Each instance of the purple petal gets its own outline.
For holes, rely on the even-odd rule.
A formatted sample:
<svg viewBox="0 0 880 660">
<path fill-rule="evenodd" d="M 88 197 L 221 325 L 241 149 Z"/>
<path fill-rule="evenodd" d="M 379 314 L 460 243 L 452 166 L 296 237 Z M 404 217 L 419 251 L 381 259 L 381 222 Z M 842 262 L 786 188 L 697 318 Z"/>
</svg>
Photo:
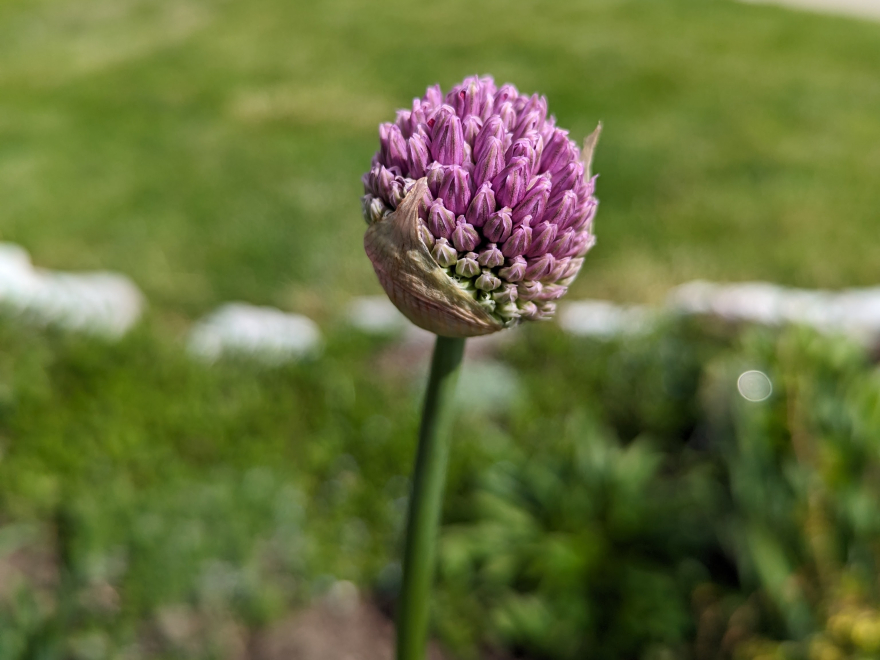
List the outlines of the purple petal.
<svg viewBox="0 0 880 660">
<path fill-rule="evenodd" d="M 502 243 L 510 237 L 512 230 L 512 221 L 509 208 L 505 207 L 490 215 L 483 228 L 483 235 L 490 241 L 494 243 Z"/>
<path fill-rule="evenodd" d="M 569 225 L 574 213 L 577 202 L 577 197 L 575 193 L 571 191 L 565 191 L 562 196 L 555 205 L 548 203 L 548 207 L 545 211 L 545 219 L 549 222 L 556 225 L 562 230 L 567 229 Z"/>
<path fill-rule="evenodd" d="M 450 239 L 456 226 L 454 213 L 444 207 L 443 200 L 438 198 L 432 204 L 428 213 L 427 225 L 433 235 L 438 238 Z"/>
<path fill-rule="evenodd" d="M 549 141 L 545 139 L 545 144 L 540 166 L 540 172 L 551 171 L 561 163 L 569 163 L 568 152 L 570 141 L 568 137 L 568 131 L 561 129 L 554 129 Z"/>
<path fill-rule="evenodd" d="M 435 198 L 436 196 L 437 198 L 441 183 L 442 184 L 446 168 L 438 163 L 432 162 L 427 166 L 425 175 L 427 178 L 427 183 L 430 191 Z"/>
<path fill-rule="evenodd" d="M 508 83 L 503 85 L 496 93 L 494 97 L 494 103 L 493 112 L 497 114 L 502 104 L 511 100 L 511 102 L 519 97 L 519 93 L 517 89 L 514 85 Z"/>
<path fill-rule="evenodd" d="M 545 176 L 540 176 L 532 179 L 528 188 L 524 196 L 518 205 L 513 209 L 512 218 L 515 225 L 521 223 L 526 216 L 531 216 L 531 226 L 534 226 L 540 222 L 544 213 L 547 202 L 550 195 L 551 183 L 549 179 Z"/>
<path fill-rule="evenodd" d="M 426 143 L 420 135 L 414 134 L 407 142 L 407 165 L 410 177 L 417 179 L 424 177 L 426 172 L 426 168 L 430 160 L 429 150 Z"/>
<path fill-rule="evenodd" d="M 510 258 L 523 255 L 530 248 L 532 239 L 532 229 L 525 225 L 519 225 L 512 231 L 510 237 L 502 244 L 502 252 L 504 256 Z"/>
<path fill-rule="evenodd" d="M 427 122 L 432 131 L 432 137 L 430 148 L 433 158 L 438 162 L 444 165 L 462 165 L 464 157 L 464 137 L 460 118 L 456 116 L 454 111 L 450 106 L 444 105 L 437 114 Z"/>
<path fill-rule="evenodd" d="M 446 207 L 456 215 L 462 215 L 466 212 L 470 198 L 470 189 L 469 174 L 464 168 L 457 166 L 451 166 L 446 169 L 440 186 L 438 190 L 437 197 L 443 199 Z"/>
<path fill-rule="evenodd" d="M 525 252 L 525 256 L 530 257 L 538 257 L 543 255 L 548 252 L 553 241 L 556 237 L 557 231 L 557 227 L 546 222 L 542 222 L 535 227 L 533 231 L 533 239 L 530 248 Z"/>
<path fill-rule="evenodd" d="M 583 176 L 583 164 L 576 162 L 571 162 L 563 168 L 552 175 L 553 187 L 553 194 L 551 199 L 551 203 L 561 199 L 565 192 L 573 189 L 577 181 L 582 180 Z"/>
<path fill-rule="evenodd" d="M 476 160 L 480 159 L 490 137 L 494 137 L 503 143 L 505 135 L 503 124 L 500 117 L 493 115 L 488 118 L 484 123 L 474 142 L 473 149 L 473 153 Z"/>
<path fill-rule="evenodd" d="M 564 231 L 561 235 L 558 235 L 552 244 L 549 251 L 555 258 L 560 259 L 567 255 L 571 247 L 575 234 L 573 230 L 569 229 Z"/>
<path fill-rule="evenodd" d="M 452 234 L 452 241 L 454 246 L 461 252 L 470 252 L 476 249 L 480 241 L 480 236 L 474 227 L 468 224 L 464 216 L 459 216 L 456 221 L 456 226 Z"/>
<path fill-rule="evenodd" d="M 528 168 L 528 160 L 524 158 L 518 158 L 511 161 L 492 181 L 492 187 L 496 194 L 496 199 L 499 204 L 513 208 L 520 202 L 526 191 Z"/>
<path fill-rule="evenodd" d="M 495 243 L 489 243 L 487 247 L 479 254 L 479 258 L 478 260 L 480 265 L 489 268 L 494 268 L 502 266 L 504 263 L 504 256 Z"/>
<path fill-rule="evenodd" d="M 481 186 L 486 182 L 493 181 L 504 168 L 505 162 L 502 142 L 496 138 L 490 136 L 487 140 L 481 156 L 479 158 L 476 163 L 474 173 L 474 181 L 477 186 Z"/>
<path fill-rule="evenodd" d="M 527 259 L 528 265 L 525 272 L 526 279 L 533 280 L 540 280 L 545 278 L 552 270 L 555 264 L 555 260 L 553 256 L 549 254 L 543 254 L 542 256 L 532 259 Z"/>
<path fill-rule="evenodd" d="M 517 256 L 508 261 L 508 265 L 499 271 L 500 276 L 509 282 L 516 282 L 521 281 L 524 277 L 527 264 L 524 258 L 520 256 Z"/>
<path fill-rule="evenodd" d="M 491 214 L 495 211 L 496 205 L 494 193 L 489 183 L 485 182 L 480 187 L 468 206 L 466 217 L 469 223 L 476 227 L 483 227 Z"/>
<path fill-rule="evenodd" d="M 475 115 L 468 115 L 462 122 L 463 133 L 465 142 L 473 148 L 476 139 L 483 125 L 482 119 Z"/>
</svg>

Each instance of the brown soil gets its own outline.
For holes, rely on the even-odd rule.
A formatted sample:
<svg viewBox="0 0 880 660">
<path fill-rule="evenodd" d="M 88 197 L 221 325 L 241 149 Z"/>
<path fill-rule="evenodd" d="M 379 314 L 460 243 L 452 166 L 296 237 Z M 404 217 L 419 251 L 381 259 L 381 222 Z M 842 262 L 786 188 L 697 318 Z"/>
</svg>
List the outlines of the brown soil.
<svg viewBox="0 0 880 660">
<path fill-rule="evenodd" d="M 344 607 L 328 602 L 319 603 L 280 622 L 264 633 L 254 646 L 252 658 L 256 660 L 394 660 L 394 629 L 390 621 L 371 603 L 360 599 Z M 432 645 L 427 656 L 429 660 L 446 660 L 444 656 L 436 645 Z"/>
</svg>

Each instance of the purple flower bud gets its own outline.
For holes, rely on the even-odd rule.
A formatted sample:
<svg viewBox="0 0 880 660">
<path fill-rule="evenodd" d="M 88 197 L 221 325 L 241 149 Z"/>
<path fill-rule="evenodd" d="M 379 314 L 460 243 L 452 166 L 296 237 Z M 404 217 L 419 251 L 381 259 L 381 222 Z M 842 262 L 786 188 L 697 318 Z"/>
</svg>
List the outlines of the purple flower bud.
<svg viewBox="0 0 880 660">
<path fill-rule="evenodd" d="M 598 205 L 598 201 L 594 198 L 589 198 L 576 210 L 574 215 L 570 222 L 570 227 L 576 231 L 579 231 L 589 227 L 595 215 Z"/>
<path fill-rule="evenodd" d="M 569 249 L 565 256 L 574 257 L 581 257 L 595 244 L 595 237 L 588 232 L 576 232 Z"/>
<path fill-rule="evenodd" d="M 558 201 L 556 205 L 549 204 L 545 212 L 545 219 L 549 222 L 558 226 L 562 230 L 567 229 L 573 216 L 574 211 L 577 203 L 577 197 L 575 193 L 569 190 L 564 192 L 562 196 Z"/>
<path fill-rule="evenodd" d="M 464 80 L 461 85 L 455 87 L 447 94 L 446 103 L 454 108 L 459 117 L 465 118 L 468 115 L 481 115 L 485 102 L 484 97 L 485 95 L 479 79 L 475 76 Z"/>
<path fill-rule="evenodd" d="M 487 247 L 480 253 L 478 261 L 481 266 L 489 268 L 495 268 L 504 265 L 504 256 L 495 243 L 489 243 Z"/>
<path fill-rule="evenodd" d="M 543 285 L 539 282 L 531 280 L 527 280 L 519 283 L 517 289 L 518 299 L 529 301 L 535 300 L 541 293 L 543 289 Z"/>
<path fill-rule="evenodd" d="M 379 164 L 372 166 L 369 176 L 371 191 L 376 195 L 380 196 L 387 200 L 390 197 L 391 185 L 394 180 L 394 174 L 385 167 Z"/>
<path fill-rule="evenodd" d="M 473 252 L 469 252 L 457 261 L 455 271 L 457 275 L 467 278 L 473 278 L 480 274 L 481 270 L 477 261 L 477 255 Z"/>
<path fill-rule="evenodd" d="M 426 92 L 422 100 L 425 101 L 435 108 L 443 104 L 443 95 L 439 84 L 427 88 Z"/>
<path fill-rule="evenodd" d="M 506 102 L 515 100 L 519 97 L 519 93 L 517 89 L 514 85 L 507 83 L 500 88 L 495 95 L 494 100 L 493 112 L 497 114 L 502 104 Z"/>
<path fill-rule="evenodd" d="M 436 115 L 429 120 L 428 124 L 432 130 L 432 138 L 430 150 L 435 160 L 444 165 L 462 165 L 464 158 L 464 137 L 460 118 L 455 113 L 451 107 L 444 105 Z"/>
<path fill-rule="evenodd" d="M 502 285 L 492 293 L 492 297 L 495 302 L 501 304 L 515 302 L 518 298 L 518 293 L 516 285 L 508 283 Z"/>
<path fill-rule="evenodd" d="M 568 229 L 558 235 L 552 244 L 549 251 L 555 258 L 560 259 L 567 255 L 571 247 L 575 234 L 574 230 Z"/>
<path fill-rule="evenodd" d="M 567 287 L 562 285 L 550 283 L 552 284 L 545 284 L 540 294 L 536 297 L 538 301 L 545 302 L 557 300 L 563 296 L 567 291 Z"/>
<path fill-rule="evenodd" d="M 475 283 L 476 288 L 485 291 L 492 291 L 501 286 L 501 280 L 492 274 L 492 272 L 488 270 L 483 270 L 482 273 Z"/>
<path fill-rule="evenodd" d="M 561 163 L 567 164 L 568 149 L 570 144 L 567 131 L 560 129 L 555 129 L 549 139 L 549 141 L 545 139 L 544 149 L 540 165 L 540 172 L 551 171 Z"/>
<path fill-rule="evenodd" d="M 538 318 L 539 312 L 537 305 L 530 301 L 523 301 L 521 300 L 516 302 L 519 309 L 521 317 L 532 320 Z"/>
<path fill-rule="evenodd" d="M 575 183 L 583 177 L 583 165 L 578 162 L 570 162 L 563 168 L 552 175 L 553 187 L 553 194 L 551 198 L 551 203 L 561 199 L 565 192 L 570 190 L 574 187 Z"/>
<path fill-rule="evenodd" d="M 495 312 L 503 318 L 508 320 L 516 318 L 520 316 L 519 308 L 517 306 L 515 302 L 504 302 L 497 305 Z"/>
<path fill-rule="evenodd" d="M 466 212 L 470 198 L 470 178 L 468 173 L 464 168 L 457 166 L 451 166 L 445 170 L 442 182 L 437 193 L 437 197 L 443 199 L 447 208 L 457 215 L 462 215 Z"/>
<path fill-rule="evenodd" d="M 532 240 L 532 230 L 528 225 L 522 224 L 513 229 L 509 238 L 502 244 L 502 252 L 504 256 L 510 258 L 523 255 L 530 248 Z"/>
<path fill-rule="evenodd" d="M 438 238 L 450 239 L 455 228 L 455 215 L 449 210 L 445 208 L 442 199 L 438 198 L 431 205 L 428 215 L 427 225 L 433 235 Z"/>
<path fill-rule="evenodd" d="M 537 110 L 534 110 L 519 116 L 513 131 L 512 139 L 516 142 L 527 133 L 535 130 L 542 118 Z"/>
<path fill-rule="evenodd" d="M 554 131 L 556 127 L 555 124 L 555 117 L 551 116 L 546 119 L 541 127 L 539 127 L 538 131 L 542 138 L 545 145 L 549 142 L 552 137 Z"/>
<path fill-rule="evenodd" d="M 486 145 L 479 159 L 477 160 L 474 172 L 474 181 L 477 186 L 482 186 L 484 183 L 493 181 L 500 173 L 504 168 L 505 160 L 503 154 L 503 146 L 501 141 L 494 137 L 489 137 L 486 142 Z"/>
<path fill-rule="evenodd" d="M 474 142 L 474 157 L 479 160 L 486 145 L 489 138 L 493 137 L 503 143 L 505 135 L 503 124 L 500 117 L 496 115 L 492 115 L 484 123 Z"/>
<path fill-rule="evenodd" d="M 439 265 L 444 268 L 450 267 L 456 264 L 458 258 L 456 250 L 450 245 L 446 239 L 441 237 L 437 239 L 431 252 L 432 255 Z"/>
<path fill-rule="evenodd" d="M 436 198 L 443 180 L 446 168 L 435 162 L 431 162 L 426 169 L 427 184 L 432 195 Z"/>
<path fill-rule="evenodd" d="M 464 216 L 458 216 L 455 228 L 452 235 L 452 241 L 457 250 L 464 252 L 470 252 L 475 250 L 480 241 L 480 236 L 474 227 L 467 223 Z"/>
<path fill-rule="evenodd" d="M 533 143 L 527 139 L 520 139 L 512 143 L 505 156 L 508 161 L 512 161 L 513 158 L 526 158 L 529 163 L 529 173 L 530 177 L 536 171 L 537 159 L 537 155 Z"/>
<path fill-rule="evenodd" d="M 551 186 L 551 182 L 547 176 L 540 176 L 532 179 L 530 186 L 521 201 L 514 209 L 512 214 L 512 218 L 515 224 L 521 223 L 526 216 L 531 216 L 531 225 L 535 226 L 541 221 L 550 194 Z"/>
<path fill-rule="evenodd" d="M 462 127 L 465 143 L 473 147 L 481 129 L 483 124 L 482 120 L 476 115 L 467 115 L 462 122 Z"/>
<path fill-rule="evenodd" d="M 557 231 L 557 226 L 545 222 L 537 224 L 533 231 L 533 240 L 531 246 L 525 254 L 528 257 L 538 257 L 548 252 L 553 241 L 556 237 Z"/>
<path fill-rule="evenodd" d="M 430 144 L 430 131 L 428 125 L 424 122 L 422 122 L 414 126 L 413 130 L 412 135 L 419 135 L 427 146 Z"/>
<path fill-rule="evenodd" d="M 583 264 L 584 259 L 582 258 L 571 258 L 565 270 L 559 279 L 559 283 L 567 286 L 571 284 L 578 274 Z"/>
<path fill-rule="evenodd" d="M 483 235 L 493 243 L 502 243 L 508 239 L 512 230 L 512 221 L 509 208 L 505 207 L 490 215 L 483 228 Z"/>
<path fill-rule="evenodd" d="M 517 117 L 512 103 L 508 102 L 501 104 L 497 112 L 505 131 L 512 131 L 516 121 Z"/>
<path fill-rule="evenodd" d="M 426 143 L 420 135 L 414 134 L 407 142 L 407 163 L 409 174 L 412 178 L 418 179 L 425 176 L 426 169 L 430 161 L 430 154 Z"/>
<path fill-rule="evenodd" d="M 469 223 L 476 227 L 483 227 L 488 219 L 490 214 L 494 212 L 496 206 L 494 194 L 489 183 L 485 182 L 480 187 L 468 206 L 466 217 Z"/>
<path fill-rule="evenodd" d="M 418 229 L 419 237 L 429 250 L 433 249 L 435 242 L 435 238 L 428 228 L 424 221 L 420 220 L 418 224 Z"/>
<path fill-rule="evenodd" d="M 497 92 L 497 88 L 492 77 L 490 76 L 485 76 L 479 79 L 482 90 L 481 106 L 481 116 L 485 122 L 485 119 L 492 113 L 494 96 Z"/>
<path fill-rule="evenodd" d="M 402 109 L 397 111 L 395 124 L 400 130 L 404 138 L 407 139 L 412 135 L 412 113 L 408 110 Z"/>
<path fill-rule="evenodd" d="M 551 318 L 555 315 L 557 306 L 554 302 L 541 302 L 538 306 L 538 312 L 533 319 L 538 320 L 547 320 Z"/>
<path fill-rule="evenodd" d="M 473 176 L 474 164 L 472 156 L 472 148 L 466 141 L 463 145 L 463 150 L 464 154 L 462 167 L 464 167 L 471 177 Z"/>
<path fill-rule="evenodd" d="M 528 100 L 523 109 L 522 112 L 527 113 L 534 111 L 538 112 L 539 120 L 538 125 L 541 126 L 545 121 L 547 116 L 548 106 L 547 100 L 545 96 L 540 96 L 537 94 L 533 94 Z"/>
<path fill-rule="evenodd" d="M 549 254 L 543 254 L 542 256 L 531 259 L 527 259 L 528 265 L 525 274 L 526 279 L 531 280 L 540 280 L 545 278 L 552 270 L 555 264 L 555 260 L 553 256 Z"/>
<path fill-rule="evenodd" d="M 585 181 L 585 186 L 586 188 L 585 193 L 588 197 L 594 194 L 596 189 L 596 184 L 599 174 L 592 176 L 589 181 Z"/>
<path fill-rule="evenodd" d="M 515 158 L 492 180 L 492 187 L 496 192 L 496 199 L 498 203 L 512 208 L 516 206 L 524 196 L 528 179 L 528 160 L 524 158 Z"/>
<path fill-rule="evenodd" d="M 416 127 L 427 122 L 428 116 L 425 105 L 421 99 L 413 99 L 412 109 L 410 115 L 410 121 L 414 133 L 416 128 Z"/>
<path fill-rule="evenodd" d="M 503 268 L 499 271 L 499 275 L 506 280 L 513 283 L 521 281 L 524 277 L 527 264 L 524 258 L 520 256 L 516 256 L 509 261 L 507 266 Z"/>
<path fill-rule="evenodd" d="M 392 207 L 396 209 L 399 204 L 401 203 L 405 196 L 405 189 L 406 181 L 401 177 L 395 177 L 391 184 L 391 185 L 388 195 L 388 200 L 391 204 Z"/>
<path fill-rule="evenodd" d="M 419 201 L 418 210 L 418 216 L 423 221 L 427 220 L 430 208 L 433 203 L 434 199 L 429 190 L 427 190 Z"/>
<path fill-rule="evenodd" d="M 381 198 L 367 194 L 362 199 L 362 205 L 364 218 L 369 223 L 377 222 L 382 219 L 385 213 L 390 210 L 384 203 Z"/>
<path fill-rule="evenodd" d="M 548 282 L 555 282 L 562 278 L 571 260 L 570 258 L 566 257 L 559 259 L 555 259 L 554 267 L 553 268 L 546 278 Z"/>
<path fill-rule="evenodd" d="M 395 166 L 401 168 L 406 168 L 407 164 L 407 150 L 406 141 L 399 127 L 393 124 L 385 123 L 380 126 L 380 133 L 381 157 L 386 167 L 390 167 Z"/>
<path fill-rule="evenodd" d="M 540 133 L 535 132 L 528 135 L 523 139 L 530 139 L 535 150 L 536 157 L 532 172 L 537 172 L 543 155 L 544 141 Z"/>
</svg>

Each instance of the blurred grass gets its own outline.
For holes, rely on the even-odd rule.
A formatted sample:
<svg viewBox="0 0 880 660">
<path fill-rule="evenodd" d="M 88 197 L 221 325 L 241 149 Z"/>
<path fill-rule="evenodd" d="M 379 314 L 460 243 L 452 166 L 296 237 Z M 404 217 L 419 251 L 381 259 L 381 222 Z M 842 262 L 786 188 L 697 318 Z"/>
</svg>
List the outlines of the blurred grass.
<svg viewBox="0 0 880 660">
<path fill-rule="evenodd" d="M 165 316 L 191 317 L 226 299 L 242 299 L 325 315 L 347 296 L 378 291 L 360 245 L 359 180 L 377 143 L 376 125 L 436 80 L 445 86 L 476 71 L 548 94 L 552 113 L 580 139 L 601 119 L 606 128 L 597 162 L 600 179 L 599 245 L 589 259 L 574 295 L 651 301 L 685 279 L 768 279 L 800 286 L 875 285 L 880 243 L 863 239 L 873 232 L 880 200 L 875 174 L 880 166 L 880 93 L 880 25 L 715 0 L 613 0 L 543 3 L 456 0 L 418 9 L 397 0 L 377 4 L 339 0 L 312 4 L 277 0 L 6 0 L 0 10 L 0 239 L 22 243 L 42 266 L 61 268 L 113 268 L 131 274 Z"/>
</svg>

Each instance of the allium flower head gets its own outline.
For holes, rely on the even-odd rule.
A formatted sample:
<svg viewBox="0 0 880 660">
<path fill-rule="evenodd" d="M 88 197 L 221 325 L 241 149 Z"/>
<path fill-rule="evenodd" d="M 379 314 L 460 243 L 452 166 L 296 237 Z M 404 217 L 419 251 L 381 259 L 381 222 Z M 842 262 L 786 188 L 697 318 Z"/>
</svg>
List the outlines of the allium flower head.
<svg viewBox="0 0 880 660">
<path fill-rule="evenodd" d="M 487 334 L 523 321 L 548 319 L 582 266 L 584 256 L 596 241 L 591 228 L 598 204 L 590 166 L 599 128 L 585 140 L 582 151 L 547 113 L 546 97 L 523 95 L 510 83 L 497 88 L 491 77 L 471 77 L 454 87 L 444 96 L 438 86 L 430 87 L 422 98 L 414 99 L 411 110 L 399 110 L 395 122 L 380 125 L 380 147 L 363 179 L 365 194 L 361 202 L 368 225 L 364 246 L 389 297 L 410 320 L 435 334 L 464 337 Z"/>
</svg>

